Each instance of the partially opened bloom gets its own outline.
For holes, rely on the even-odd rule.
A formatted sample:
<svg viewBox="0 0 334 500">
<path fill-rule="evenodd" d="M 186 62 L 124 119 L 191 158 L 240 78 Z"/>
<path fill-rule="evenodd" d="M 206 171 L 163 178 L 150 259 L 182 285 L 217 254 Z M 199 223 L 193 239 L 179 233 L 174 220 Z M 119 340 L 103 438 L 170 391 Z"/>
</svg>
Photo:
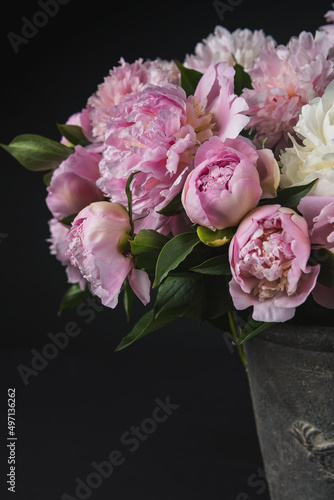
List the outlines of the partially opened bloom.
<svg viewBox="0 0 334 500">
<path fill-rule="evenodd" d="M 81 290 L 85 290 L 86 285 L 86 281 L 83 277 L 78 268 L 73 266 L 70 262 L 69 258 L 66 256 L 67 246 L 67 237 L 69 232 L 69 228 L 55 219 L 51 219 L 49 222 L 50 238 L 47 240 L 50 244 L 50 253 L 56 257 L 61 263 L 65 267 L 68 283 L 74 284 L 78 283 L 81 289 Z"/>
<path fill-rule="evenodd" d="M 167 233 L 171 230 L 171 219 L 156 213 L 166 206 L 182 189 L 187 175 L 193 167 L 194 157 L 199 145 L 215 134 L 222 138 L 236 137 L 250 118 L 242 114 L 248 107 L 243 98 L 235 96 L 233 82 L 234 70 L 221 63 L 220 65 L 212 66 L 199 82 L 194 96 L 187 97 L 183 89 L 179 86 L 168 84 L 161 86 L 145 85 L 142 90 L 125 98 L 114 110 L 113 116 L 108 122 L 108 129 L 105 142 L 106 146 L 100 166 L 101 177 L 97 184 L 111 201 L 126 204 L 125 186 L 130 174 L 137 172 L 132 182 L 132 190 L 134 218 L 146 217 L 136 223 L 136 232 L 141 228 L 155 229 Z"/>
<path fill-rule="evenodd" d="M 70 215 L 76 214 L 86 206 L 95 201 L 103 200 L 104 196 L 101 190 L 97 187 L 96 182 L 99 177 L 99 162 L 101 159 L 101 155 L 90 151 L 79 145 L 75 147 L 75 152 L 59 165 L 52 175 L 50 186 L 47 188 L 48 194 L 46 199 L 46 203 L 54 218 L 60 220 Z"/>
<path fill-rule="evenodd" d="M 283 322 L 292 318 L 295 313 L 295 308 L 304 302 L 315 286 L 320 266 L 309 266 L 308 262 L 310 255 L 311 245 L 308 234 L 308 227 L 305 219 L 292 210 L 278 205 L 268 205 L 257 208 L 247 215 L 240 224 L 230 244 L 229 253 L 230 264 L 233 278 L 230 283 L 230 292 L 235 308 L 240 311 L 253 305 L 253 319 L 266 322 Z"/>
<path fill-rule="evenodd" d="M 292 147 L 288 148 L 281 154 L 280 161 L 282 168 L 281 183 L 282 187 L 287 187 L 306 184 L 316 179 L 319 179 L 310 192 L 311 195 L 318 196 L 334 196 L 334 80 L 327 87 L 322 97 L 317 97 L 303 107 L 297 123 L 294 129 L 299 138 L 299 143 L 292 138 Z"/>
<path fill-rule="evenodd" d="M 186 55 L 184 65 L 189 68 L 204 73 L 211 64 L 215 64 L 221 62 L 225 62 L 230 66 L 234 66 L 235 61 L 247 70 L 249 69 L 259 53 L 260 48 L 266 43 L 270 41 L 275 43 L 274 39 L 270 36 L 266 36 L 262 30 L 238 29 L 232 32 L 221 26 L 216 26 L 214 32 L 197 44 L 195 48 L 194 54 Z"/>
<path fill-rule="evenodd" d="M 316 32 L 314 38 L 311 33 L 303 32 L 297 37 L 292 37 L 287 46 L 282 45 L 276 46 L 271 42 L 262 46 L 258 57 L 249 71 L 253 88 L 244 90 L 243 94 L 249 106 L 249 113 L 251 117 L 249 124 L 250 129 L 256 132 L 255 138 L 259 143 L 267 138 L 266 146 L 275 150 L 275 154 L 279 154 L 281 149 L 291 144 L 288 134 L 294 135 L 293 128 L 297 121 L 302 107 L 317 96 L 321 96 L 327 86 L 334 79 L 334 66 L 331 54 L 332 43 L 325 32 Z"/>
<path fill-rule="evenodd" d="M 222 229 L 237 225 L 246 214 L 256 206 L 263 194 L 261 178 L 263 178 L 266 190 L 265 194 L 271 197 L 275 196 L 279 178 L 279 170 L 278 165 L 271 151 L 261 150 L 261 154 L 250 144 L 243 139 L 227 139 L 223 142 L 217 137 L 213 137 L 199 148 L 195 158 L 195 168 L 188 176 L 182 192 L 182 202 L 186 212 L 191 221 L 211 229 Z"/>
<path fill-rule="evenodd" d="M 103 201 L 94 203 L 84 208 L 73 221 L 71 229 L 67 237 L 67 248 L 66 255 L 73 266 L 77 267 L 82 275 L 88 283 L 93 294 L 97 295 L 105 306 L 113 308 L 117 306 L 119 293 L 126 278 L 128 278 L 131 288 L 144 304 L 149 303 L 150 287 L 150 282 L 146 272 L 134 268 L 132 256 L 126 244 L 131 228 L 128 213 L 121 205 Z"/>
</svg>

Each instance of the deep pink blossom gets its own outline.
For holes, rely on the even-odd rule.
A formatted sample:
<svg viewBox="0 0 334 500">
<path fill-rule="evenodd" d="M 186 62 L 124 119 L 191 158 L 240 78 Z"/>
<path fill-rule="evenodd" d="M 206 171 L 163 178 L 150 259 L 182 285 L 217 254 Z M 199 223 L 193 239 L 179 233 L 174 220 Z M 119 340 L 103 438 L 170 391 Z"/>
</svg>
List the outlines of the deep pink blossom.
<svg viewBox="0 0 334 500">
<path fill-rule="evenodd" d="M 240 224 L 230 244 L 229 253 L 230 264 L 233 278 L 230 283 L 230 292 L 235 308 L 241 310 L 253 306 L 253 319 L 266 322 L 283 322 L 292 318 L 295 313 L 295 308 L 304 302 L 315 286 L 320 266 L 309 266 L 308 262 L 310 255 L 311 245 L 308 235 L 308 227 L 305 219 L 292 210 L 278 205 L 266 205 L 254 210 L 246 216 Z"/>
</svg>

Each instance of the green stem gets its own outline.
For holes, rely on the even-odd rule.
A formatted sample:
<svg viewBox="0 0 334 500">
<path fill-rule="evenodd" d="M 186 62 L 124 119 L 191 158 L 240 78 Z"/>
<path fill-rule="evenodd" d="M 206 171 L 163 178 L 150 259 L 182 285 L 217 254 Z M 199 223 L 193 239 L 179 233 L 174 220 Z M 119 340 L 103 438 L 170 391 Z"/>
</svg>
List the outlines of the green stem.
<svg viewBox="0 0 334 500">
<path fill-rule="evenodd" d="M 228 313 L 229 323 L 231 330 L 232 333 L 235 340 L 239 355 L 242 362 L 245 368 L 246 368 L 246 361 L 244 353 L 241 345 L 238 344 L 238 336 L 235 323 L 234 321 L 233 314 L 230 310 Z"/>
</svg>

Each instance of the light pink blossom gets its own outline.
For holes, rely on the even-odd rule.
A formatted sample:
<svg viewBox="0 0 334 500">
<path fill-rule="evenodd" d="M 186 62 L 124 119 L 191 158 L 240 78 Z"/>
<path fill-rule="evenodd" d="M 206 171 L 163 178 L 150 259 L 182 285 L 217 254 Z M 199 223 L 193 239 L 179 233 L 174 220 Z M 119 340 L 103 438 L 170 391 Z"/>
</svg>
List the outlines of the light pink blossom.
<svg viewBox="0 0 334 500">
<path fill-rule="evenodd" d="M 54 218 L 60 220 L 70 215 L 75 214 L 92 202 L 96 201 L 103 200 L 104 196 L 101 190 L 97 187 L 96 182 L 99 177 L 99 169 L 98 165 L 102 155 L 90 151 L 79 145 L 75 147 L 75 152 L 64 161 L 60 165 L 54 172 L 52 176 L 50 185 L 47 189 L 48 193 L 46 203 Z"/>
<path fill-rule="evenodd" d="M 232 32 L 221 26 L 216 26 L 213 33 L 196 45 L 194 54 L 186 55 L 184 65 L 188 68 L 204 73 L 211 64 L 215 64 L 221 62 L 226 62 L 230 66 L 234 66 L 235 61 L 247 70 L 249 69 L 259 53 L 260 48 L 266 43 L 270 41 L 275 43 L 274 39 L 270 36 L 266 36 L 262 30 L 238 29 Z"/>
<path fill-rule="evenodd" d="M 266 188 L 266 193 L 275 196 L 278 185 L 279 171 L 278 165 L 271 151 L 261 150 L 260 154 L 254 147 L 243 139 L 227 139 L 223 142 L 217 137 L 213 137 L 200 146 L 195 157 L 195 168 L 188 176 L 182 192 L 182 202 L 188 216 L 192 222 L 214 229 L 222 229 L 237 225 L 246 214 L 256 206 L 263 194 L 261 183 L 263 177 Z M 269 182 L 268 177 L 273 185 L 276 177 L 276 187 L 272 186 L 274 193 L 269 193 Z"/>
<path fill-rule="evenodd" d="M 243 98 L 237 97 L 234 93 L 234 80 L 235 70 L 231 67 L 227 67 L 225 63 L 219 63 L 214 65 L 210 65 L 198 84 L 194 96 L 196 101 L 205 109 L 205 113 L 211 113 L 215 127 L 215 133 L 220 139 L 233 138 L 237 137 L 241 131 L 248 123 L 249 119 L 244 113 L 248 110 L 248 106 Z"/>
<path fill-rule="evenodd" d="M 246 216 L 240 224 L 230 244 L 229 253 L 230 264 L 233 278 L 230 283 L 230 292 L 235 308 L 241 310 L 253 306 L 253 319 L 266 322 L 285 322 L 294 316 L 296 307 L 304 302 L 315 286 L 320 266 L 309 266 L 308 262 L 310 255 L 311 245 L 308 235 L 308 227 L 305 219 L 292 210 L 278 205 L 265 205 L 254 210 Z"/>
<path fill-rule="evenodd" d="M 96 92 L 88 99 L 87 106 L 87 110 L 92 126 L 92 133 L 95 140 L 103 142 L 106 130 L 107 121 L 113 114 L 114 106 L 119 105 L 126 96 L 137 92 L 147 83 L 158 85 L 167 82 L 179 83 L 179 71 L 175 63 L 158 59 L 153 61 L 144 61 L 140 59 L 131 64 L 126 62 L 121 58 L 119 65 L 110 70 L 109 74 L 99 86 Z"/>
<path fill-rule="evenodd" d="M 73 221 L 71 229 L 67 237 L 68 245 L 66 255 L 73 266 L 77 267 L 82 275 L 88 282 L 92 293 L 100 297 L 103 305 L 112 308 L 116 307 L 120 291 L 125 279 L 128 277 L 130 286 L 141 301 L 146 304 L 150 301 L 150 282 L 146 272 L 134 268 L 132 256 L 126 244 L 131 228 L 128 213 L 121 205 L 103 201 L 94 203 L 84 208 Z"/>
<path fill-rule="evenodd" d="M 146 217 L 136 222 L 136 232 L 141 228 L 155 229 L 168 234 L 173 220 L 157 213 L 181 192 L 187 175 L 193 168 L 194 157 L 199 145 L 209 139 L 214 133 L 223 139 L 227 137 L 236 137 L 249 119 L 241 113 L 247 109 L 245 101 L 233 93 L 233 82 L 234 70 L 222 64 L 210 67 L 200 81 L 194 96 L 187 97 L 183 89 L 177 85 L 167 84 L 158 87 L 148 84 L 140 91 L 125 98 L 114 110 L 113 117 L 109 120 L 105 143 L 106 147 L 100 166 L 101 177 L 97 184 L 111 200 L 126 205 L 125 186 L 130 174 L 137 172 L 132 182 L 132 188 L 134 218 Z"/>
<path fill-rule="evenodd" d="M 303 32 L 297 37 L 292 37 L 287 46 L 280 45 L 275 47 L 273 43 L 267 43 L 260 49 L 260 53 L 249 72 L 252 82 L 253 89 L 244 89 L 243 95 L 249 106 L 250 121 L 249 126 L 252 131 L 256 131 L 256 140 L 260 143 L 263 139 L 267 138 L 266 146 L 271 149 L 275 148 L 276 153 L 291 143 L 287 133 L 294 135 L 293 128 L 297 121 L 302 107 L 315 97 L 322 95 L 326 87 L 334 77 L 334 68 L 333 61 L 330 56 L 331 43 L 325 32 L 316 32 L 314 38 L 311 33 Z"/>
<path fill-rule="evenodd" d="M 50 238 L 47 240 L 50 244 L 50 253 L 56 257 L 66 269 L 65 270 L 67 275 L 68 283 L 74 284 L 78 283 L 82 291 L 86 289 L 86 281 L 81 274 L 78 268 L 72 266 L 68 257 L 66 256 L 67 244 L 66 238 L 67 238 L 69 232 L 69 228 L 55 219 L 51 219 L 49 222 Z"/>
</svg>

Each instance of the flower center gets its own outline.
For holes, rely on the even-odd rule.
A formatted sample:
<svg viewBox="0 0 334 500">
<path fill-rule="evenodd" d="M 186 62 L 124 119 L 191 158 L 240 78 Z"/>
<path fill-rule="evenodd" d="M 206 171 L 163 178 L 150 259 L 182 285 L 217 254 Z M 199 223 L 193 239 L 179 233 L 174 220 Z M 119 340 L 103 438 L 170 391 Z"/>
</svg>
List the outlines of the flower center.
<svg viewBox="0 0 334 500">
<path fill-rule="evenodd" d="M 283 231 L 279 220 L 273 220 L 271 221 L 264 221 L 248 242 L 240 251 L 240 263 L 239 261 L 241 275 L 246 278 L 256 277 L 259 281 L 254 288 L 252 293 L 257 296 L 259 301 L 263 301 L 284 292 L 291 296 L 294 292 L 290 290 L 288 277 L 292 262 L 295 257 L 291 249 L 291 244 L 284 242 Z"/>
<path fill-rule="evenodd" d="M 203 173 L 198 179 L 197 184 L 198 190 L 201 192 L 212 191 L 216 191 L 220 192 L 223 190 L 229 190 L 229 182 L 234 172 L 233 166 L 228 162 L 224 162 L 221 161 L 210 164 L 210 169 L 206 168 Z"/>
<path fill-rule="evenodd" d="M 191 99 L 188 99 L 186 103 L 187 125 L 191 125 L 196 135 L 197 146 L 208 140 L 215 134 L 214 130 L 215 126 L 212 113 L 206 113 L 204 108 L 202 104 L 197 102 L 195 98 Z"/>
</svg>

